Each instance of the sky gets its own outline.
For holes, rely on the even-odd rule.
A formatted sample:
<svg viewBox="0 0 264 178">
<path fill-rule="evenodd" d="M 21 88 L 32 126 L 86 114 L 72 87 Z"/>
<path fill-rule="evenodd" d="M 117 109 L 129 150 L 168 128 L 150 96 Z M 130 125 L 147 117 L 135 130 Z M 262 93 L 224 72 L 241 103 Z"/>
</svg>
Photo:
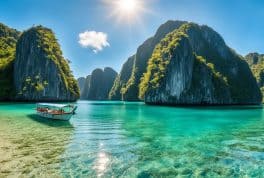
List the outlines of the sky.
<svg viewBox="0 0 264 178">
<path fill-rule="evenodd" d="M 239 54 L 244 55 L 250 52 L 255 52 L 264 53 L 264 0 L 137 0 L 137 7 L 132 8 L 130 3 L 128 7 L 120 6 L 120 0 L 14 0 L 0 0 L 0 22 L 21 31 L 40 24 L 53 30 L 61 46 L 65 58 L 71 61 L 70 66 L 76 78 L 90 74 L 96 68 L 111 67 L 119 72 L 123 64 L 127 58 L 135 53 L 138 46 L 144 42 L 147 38 L 153 36 L 159 26 L 169 20 L 185 20 L 208 25 L 218 32 L 224 38 L 225 42 Z"/>
</svg>

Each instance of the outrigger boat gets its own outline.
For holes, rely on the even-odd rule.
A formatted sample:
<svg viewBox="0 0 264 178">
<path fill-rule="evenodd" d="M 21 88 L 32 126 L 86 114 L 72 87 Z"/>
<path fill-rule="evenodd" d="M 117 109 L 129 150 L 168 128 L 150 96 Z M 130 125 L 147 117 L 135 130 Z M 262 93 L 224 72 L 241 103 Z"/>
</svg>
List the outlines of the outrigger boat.
<svg viewBox="0 0 264 178">
<path fill-rule="evenodd" d="M 61 104 L 43 103 L 37 103 L 36 106 L 36 110 L 38 115 L 42 117 L 51 119 L 60 120 L 66 120 L 66 121 L 70 119 L 75 112 L 75 111 L 77 108 L 77 106 L 70 104 Z"/>
</svg>

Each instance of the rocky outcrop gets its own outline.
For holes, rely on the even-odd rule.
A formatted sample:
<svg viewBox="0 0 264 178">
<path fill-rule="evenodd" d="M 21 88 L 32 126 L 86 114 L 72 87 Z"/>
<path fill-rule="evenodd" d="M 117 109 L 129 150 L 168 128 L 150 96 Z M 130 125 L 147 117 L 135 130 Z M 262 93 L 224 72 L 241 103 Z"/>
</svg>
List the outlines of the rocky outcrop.
<svg viewBox="0 0 264 178">
<path fill-rule="evenodd" d="M 83 90 L 81 94 L 81 99 L 90 100 L 108 100 L 108 96 L 111 89 L 113 85 L 115 79 L 117 75 L 117 71 L 116 73 L 112 68 L 107 67 L 103 69 L 105 70 L 99 69 L 95 69 L 92 73 L 92 74 L 87 76 L 85 82 Z"/>
<path fill-rule="evenodd" d="M 249 54 L 245 56 L 245 59 L 249 65 L 252 71 L 252 72 L 256 79 L 259 87 L 260 87 L 263 97 L 264 95 L 264 54 L 254 53 L 249 53 Z"/>
<path fill-rule="evenodd" d="M 17 94 L 16 97 L 17 100 L 35 101 L 76 101 L 79 97 L 79 88 L 77 82 L 74 78 L 70 70 L 69 65 L 67 60 L 63 58 L 61 49 L 53 33 L 50 29 L 41 26 L 37 26 L 30 29 L 24 32 L 19 39 L 17 44 L 16 51 L 16 58 L 14 62 L 14 74 L 13 78 L 15 90 Z"/>
<path fill-rule="evenodd" d="M 150 104 L 163 104 L 167 105 L 190 104 L 206 105 L 231 104 L 259 104 L 261 101 L 261 94 L 256 82 L 247 64 L 243 59 L 227 46 L 221 36 L 212 29 L 206 26 L 202 26 L 192 23 L 184 23 L 181 27 L 166 35 L 155 48 L 151 57 L 148 63 L 147 71 L 141 80 L 140 87 L 140 97 Z"/>
<path fill-rule="evenodd" d="M 83 88 L 83 92 L 82 90 L 80 99 L 84 99 L 82 100 L 88 99 L 89 91 L 90 91 L 90 87 L 91 75 L 88 75 L 85 79 L 84 87 Z"/>
<path fill-rule="evenodd" d="M 245 59 L 249 65 L 250 66 L 251 66 L 264 63 L 264 54 L 260 54 L 256 52 L 254 53 L 250 53 L 245 56 Z"/>
<path fill-rule="evenodd" d="M 109 99 L 112 100 L 123 100 L 123 92 L 127 89 L 125 88 L 128 81 L 131 76 L 134 62 L 135 61 L 135 57 L 134 55 L 130 57 L 129 58 L 123 65 L 120 74 L 118 75 L 117 76 L 115 80 L 112 88 L 109 94 Z"/>
<path fill-rule="evenodd" d="M 80 88 L 80 93 L 82 93 L 85 85 L 86 79 L 87 78 L 81 77 L 77 79 L 79 88 Z"/>
<path fill-rule="evenodd" d="M 14 93 L 13 88 L 13 63 L 15 56 L 16 43 L 20 35 L 20 32 L 5 25 L 1 23 L 0 24 L 0 100 L 8 100 L 12 98 Z"/>
<path fill-rule="evenodd" d="M 187 22 L 183 21 L 167 21 L 167 22 L 160 26 L 155 35 L 152 37 L 146 40 L 143 44 L 139 46 L 136 53 L 134 57 L 134 61 L 133 65 L 130 64 L 133 59 L 129 58 L 129 60 L 125 63 L 127 64 L 129 63 L 130 65 L 129 70 L 132 66 L 132 69 L 131 74 L 128 80 L 127 81 L 123 80 L 121 82 L 121 80 L 117 78 L 113 89 L 112 89 L 110 97 L 111 99 L 115 99 L 131 101 L 139 100 L 138 96 L 139 90 L 138 85 L 139 87 L 140 79 L 145 71 L 146 73 L 147 63 L 148 61 L 151 56 L 154 49 L 157 43 L 169 33 L 178 28 L 183 24 Z M 124 67 L 129 68 L 124 63 Z M 126 73 L 130 73 L 130 69 L 128 72 Z"/>
</svg>

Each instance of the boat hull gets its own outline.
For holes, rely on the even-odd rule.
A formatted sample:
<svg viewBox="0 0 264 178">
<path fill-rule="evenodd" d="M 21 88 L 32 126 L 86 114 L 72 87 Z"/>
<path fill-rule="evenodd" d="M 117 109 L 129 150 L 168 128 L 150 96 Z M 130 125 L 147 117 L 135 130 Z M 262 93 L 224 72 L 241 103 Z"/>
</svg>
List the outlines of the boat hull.
<svg viewBox="0 0 264 178">
<path fill-rule="evenodd" d="M 72 113 L 62 114 L 55 114 L 44 112 L 37 112 L 38 115 L 44 118 L 47 118 L 57 120 L 62 120 L 66 121 L 70 120 L 73 114 Z"/>
</svg>

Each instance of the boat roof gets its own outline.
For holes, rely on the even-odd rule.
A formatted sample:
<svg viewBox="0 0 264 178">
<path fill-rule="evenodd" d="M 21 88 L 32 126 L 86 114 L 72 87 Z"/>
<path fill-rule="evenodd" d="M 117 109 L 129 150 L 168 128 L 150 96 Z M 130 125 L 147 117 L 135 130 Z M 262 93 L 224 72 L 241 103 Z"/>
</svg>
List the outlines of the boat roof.
<svg viewBox="0 0 264 178">
<path fill-rule="evenodd" d="M 36 104 L 42 106 L 51 107 L 62 108 L 70 106 L 70 104 L 61 104 L 47 103 L 38 103 Z"/>
</svg>

